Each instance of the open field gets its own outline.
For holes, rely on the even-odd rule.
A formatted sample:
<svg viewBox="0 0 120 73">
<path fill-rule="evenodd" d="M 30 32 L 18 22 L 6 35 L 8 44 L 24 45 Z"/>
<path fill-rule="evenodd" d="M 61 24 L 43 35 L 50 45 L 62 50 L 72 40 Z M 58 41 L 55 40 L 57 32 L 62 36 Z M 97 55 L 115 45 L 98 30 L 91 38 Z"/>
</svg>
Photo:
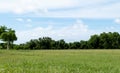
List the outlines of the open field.
<svg viewBox="0 0 120 73">
<path fill-rule="evenodd" d="M 120 50 L 30 50 L 32 51 L 26 50 L 9 50 L 11 51 L 4 50 L 0 50 L 0 73 L 120 73 Z"/>
</svg>

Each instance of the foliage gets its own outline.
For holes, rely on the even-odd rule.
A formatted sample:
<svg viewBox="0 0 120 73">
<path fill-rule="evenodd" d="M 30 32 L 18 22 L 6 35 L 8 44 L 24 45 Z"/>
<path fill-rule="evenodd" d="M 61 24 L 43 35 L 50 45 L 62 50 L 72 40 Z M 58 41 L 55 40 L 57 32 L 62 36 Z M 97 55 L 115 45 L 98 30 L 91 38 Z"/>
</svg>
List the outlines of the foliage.
<svg viewBox="0 0 120 73">
<path fill-rule="evenodd" d="M 12 49 L 13 42 L 17 40 L 17 38 L 15 34 L 15 30 L 10 29 L 12 28 L 8 29 L 8 28 L 4 26 L 0 26 L 0 39 L 5 42 L 7 43 L 7 49 L 11 48 L 10 47 L 10 45 Z"/>
</svg>

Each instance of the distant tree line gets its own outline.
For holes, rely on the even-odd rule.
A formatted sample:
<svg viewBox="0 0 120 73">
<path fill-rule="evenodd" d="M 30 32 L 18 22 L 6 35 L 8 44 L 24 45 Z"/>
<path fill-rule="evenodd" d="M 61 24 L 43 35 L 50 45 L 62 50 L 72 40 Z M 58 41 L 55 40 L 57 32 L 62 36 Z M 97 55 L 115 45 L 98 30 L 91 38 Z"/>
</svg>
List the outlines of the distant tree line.
<svg viewBox="0 0 120 73">
<path fill-rule="evenodd" d="M 53 38 L 48 37 L 44 37 L 37 39 L 33 39 L 28 42 L 27 42 L 23 44 L 13 44 L 13 42 L 17 40 L 16 33 L 15 35 L 15 30 L 11 29 L 12 28 L 8 28 L 5 26 L 0 26 L 0 41 L 4 41 L 1 43 L 0 44 L 0 49 L 15 49 L 19 50 L 17 49 L 29 50 L 33 50 L 48 49 L 120 49 L 120 34 L 117 32 L 107 32 L 109 33 L 104 32 L 98 35 L 99 34 L 92 35 L 88 41 L 81 40 L 81 41 L 72 42 L 68 43 L 63 40 L 65 39 L 57 40 L 58 41 L 51 39 Z"/>
<path fill-rule="evenodd" d="M 45 37 L 37 39 L 33 39 L 28 42 L 24 44 L 16 45 L 13 47 L 16 49 L 26 49 L 33 50 L 48 49 L 120 49 L 120 34 L 117 32 L 107 32 L 109 33 L 104 32 L 99 35 L 98 34 L 92 35 L 88 41 L 80 40 L 82 41 L 74 42 L 67 43 L 63 40 L 65 39 L 63 39 L 56 41 L 49 37 Z"/>
</svg>

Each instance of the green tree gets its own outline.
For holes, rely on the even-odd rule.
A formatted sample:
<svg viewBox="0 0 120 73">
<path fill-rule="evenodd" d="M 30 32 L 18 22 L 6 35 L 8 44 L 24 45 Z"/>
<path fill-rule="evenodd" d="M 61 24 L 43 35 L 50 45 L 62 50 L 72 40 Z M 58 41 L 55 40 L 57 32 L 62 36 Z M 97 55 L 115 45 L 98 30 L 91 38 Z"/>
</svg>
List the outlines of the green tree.
<svg viewBox="0 0 120 73">
<path fill-rule="evenodd" d="M 10 45 L 12 47 L 14 41 L 18 40 L 17 39 L 15 32 L 15 30 L 9 29 L 4 29 L 6 30 L 2 32 L 0 36 L 1 40 L 7 43 L 7 49 L 8 51 L 10 49 Z M 4 30 L 2 29 L 7 27 L 2 27 L 1 30 Z"/>
<path fill-rule="evenodd" d="M 0 35 L 6 31 L 7 27 L 5 26 L 0 26 Z"/>
<path fill-rule="evenodd" d="M 99 48 L 99 41 L 100 39 L 98 35 L 95 35 L 91 36 L 91 37 L 88 42 L 90 50 L 91 49 L 95 49 Z"/>
<path fill-rule="evenodd" d="M 65 43 L 64 39 L 62 39 L 56 42 L 58 42 L 57 46 L 58 45 L 57 49 L 65 49 L 66 45 L 66 41 Z"/>
<path fill-rule="evenodd" d="M 110 44 L 112 45 L 110 45 L 112 49 L 114 48 L 115 49 L 119 48 L 120 42 L 120 36 L 118 32 L 112 32 L 114 33 L 109 32 L 108 34 L 110 38 L 110 42 L 111 40 Z"/>
<path fill-rule="evenodd" d="M 51 45 L 52 39 L 49 37 L 43 37 L 41 43 L 41 48 L 44 49 L 51 49 Z"/>
<path fill-rule="evenodd" d="M 81 44 L 79 43 L 81 42 L 72 42 L 74 43 L 69 43 L 69 49 L 80 49 Z"/>
<path fill-rule="evenodd" d="M 81 40 L 80 42 L 81 46 L 80 48 L 83 49 L 88 49 L 89 48 L 88 41 Z"/>
</svg>

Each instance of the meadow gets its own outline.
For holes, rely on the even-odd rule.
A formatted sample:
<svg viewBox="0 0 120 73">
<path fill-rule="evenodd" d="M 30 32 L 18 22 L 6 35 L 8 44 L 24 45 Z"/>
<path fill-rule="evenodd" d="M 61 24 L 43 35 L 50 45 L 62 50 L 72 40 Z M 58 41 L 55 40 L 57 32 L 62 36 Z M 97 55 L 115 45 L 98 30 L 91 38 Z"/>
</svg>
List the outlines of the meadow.
<svg viewBox="0 0 120 73">
<path fill-rule="evenodd" d="M 0 73 L 120 73 L 120 50 L 0 50 Z"/>
</svg>

